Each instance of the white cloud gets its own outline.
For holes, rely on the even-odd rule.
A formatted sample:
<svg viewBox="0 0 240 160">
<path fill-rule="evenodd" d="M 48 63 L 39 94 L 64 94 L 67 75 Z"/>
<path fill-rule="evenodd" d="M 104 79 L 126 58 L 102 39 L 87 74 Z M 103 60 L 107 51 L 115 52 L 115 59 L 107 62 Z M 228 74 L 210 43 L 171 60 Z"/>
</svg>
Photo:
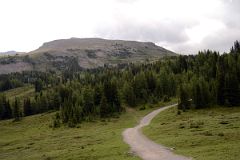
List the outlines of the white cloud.
<svg viewBox="0 0 240 160">
<path fill-rule="evenodd" d="M 196 53 L 198 50 L 206 47 L 222 51 L 226 51 L 235 39 L 239 37 L 240 23 L 238 20 L 240 16 L 239 12 L 240 8 L 240 4 L 238 0 L 180 0 L 101 0 L 30 0 L 9 0 L 5 1 L 0 1 L 0 51 L 12 50 L 29 51 L 37 48 L 44 42 L 62 38 L 79 37 L 99 37 L 117 39 L 139 40 L 144 41 L 152 41 L 158 44 L 178 52 L 187 53 Z M 226 38 L 226 40 L 222 40 L 218 33 Z M 214 39 L 214 43 L 210 42 L 210 39 Z"/>
</svg>

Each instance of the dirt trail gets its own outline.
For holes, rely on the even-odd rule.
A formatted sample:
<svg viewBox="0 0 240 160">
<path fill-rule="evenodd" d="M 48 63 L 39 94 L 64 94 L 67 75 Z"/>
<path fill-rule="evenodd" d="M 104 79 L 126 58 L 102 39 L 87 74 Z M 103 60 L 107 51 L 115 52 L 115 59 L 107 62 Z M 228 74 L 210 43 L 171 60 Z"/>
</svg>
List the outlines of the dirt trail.
<svg viewBox="0 0 240 160">
<path fill-rule="evenodd" d="M 155 110 L 144 117 L 142 119 L 139 124 L 135 127 L 126 129 L 123 133 L 123 137 L 125 142 L 130 145 L 131 149 L 132 152 L 144 160 L 190 160 L 190 158 L 174 154 L 170 149 L 161 145 L 157 144 L 151 140 L 146 137 L 146 136 L 142 134 L 141 129 L 142 127 L 147 126 L 156 115 L 166 109 L 176 106 L 178 104 L 173 104 L 175 105 L 171 105 L 163 107 L 159 109 Z"/>
</svg>

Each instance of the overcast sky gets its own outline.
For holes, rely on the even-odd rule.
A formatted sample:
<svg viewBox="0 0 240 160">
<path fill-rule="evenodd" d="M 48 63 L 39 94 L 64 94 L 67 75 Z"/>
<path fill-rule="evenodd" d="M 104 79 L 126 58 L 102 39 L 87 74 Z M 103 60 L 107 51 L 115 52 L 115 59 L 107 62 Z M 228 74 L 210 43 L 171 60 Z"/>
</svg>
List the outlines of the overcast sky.
<svg viewBox="0 0 240 160">
<path fill-rule="evenodd" d="M 0 0 L 0 51 L 16 50 L 19 51 L 30 51 L 36 49 L 45 42 L 57 39 L 76 37 L 80 38 L 91 37 L 98 37 L 112 39 L 118 39 L 144 41 L 150 41 L 179 53 L 197 53 L 198 50 L 211 49 L 217 50 L 221 52 L 228 51 L 235 40 L 240 39 L 240 0 Z"/>
</svg>

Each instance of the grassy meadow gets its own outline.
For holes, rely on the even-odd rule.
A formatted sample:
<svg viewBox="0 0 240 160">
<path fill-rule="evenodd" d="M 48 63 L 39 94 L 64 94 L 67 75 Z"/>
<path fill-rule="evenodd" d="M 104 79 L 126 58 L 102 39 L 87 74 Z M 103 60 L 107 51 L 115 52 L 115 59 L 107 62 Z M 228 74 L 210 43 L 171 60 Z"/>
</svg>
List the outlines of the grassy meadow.
<svg viewBox="0 0 240 160">
<path fill-rule="evenodd" d="M 129 153 L 129 146 L 122 141 L 122 132 L 125 128 L 134 127 L 144 115 L 160 106 L 166 105 L 166 103 L 160 103 L 149 107 L 142 107 L 134 109 L 127 108 L 125 113 L 123 113 L 117 118 L 106 119 L 104 120 L 99 119 L 93 122 L 84 122 L 80 124 L 75 128 L 69 128 L 64 126 L 54 129 L 49 127 L 51 124 L 54 112 L 50 113 L 41 114 L 25 117 L 20 122 L 13 122 L 13 120 L 8 120 L 0 121 L 0 159 L 9 160 L 50 160 L 54 159 L 63 160 L 116 160 L 138 160 L 139 158 Z M 142 110 L 143 108 L 147 109 Z"/>
<path fill-rule="evenodd" d="M 146 105 L 133 109 L 127 108 L 126 112 L 122 113 L 119 117 L 106 119 L 97 119 L 93 122 L 84 122 L 80 124 L 75 128 L 71 128 L 64 126 L 54 129 L 49 127 L 52 122 L 52 118 L 55 112 L 52 112 L 25 117 L 20 122 L 13 122 L 13 119 L 0 121 L 0 160 L 52 160 L 56 159 L 61 160 L 141 160 L 129 152 L 129 146 L 123 142 L 121 133 L 124 129 L 135 126 L 142 117 L 158 107 L 168 104 L 161 102 L 156 105 Z M 144 128 L 143 132 L 151 139 L 158 143 L 163 144 L 169 147 L 174 148 L 174 152 L 191 157 L 197 160 L 235 160 L 239 159 L 240 135 L 240 108 L 234 107 L 231 108 L 215 107 L 209 109 L 195 110 L 189 110 L 185 112 L 178 113 L 176 107 L 164 111 L 155 117 L 150 125 Z M 34 87 L 29 85 L 5 92 L 6 96 L 12 99 L 19 96 L 22 98 L 27 96 L 32 97 L 34 93 Z M 169 104 L 176 102 L 174 98 Z"/>
<path fill-rule="evenodd" d="M 214 107 L 209 109 L 195 110 L 190 110 L 186 112 L 182 112 L 178 116 L 176 107 L 162 112 L 154 118 L 150 125 L 144 128 L 144 134 L 154 141 L 174 149 L 174 152 L 191 157 L 197 160 L 238 160 L 240 157 L 240 108 L 238 107 L 227 108 L 219 107 Z"/>
<path fill-rule="evenodd" d="M 21 99 L 28 97 L 34 97 L 35 91 L 34 86 L 32 85 L 26 85 L 22 87 L 20 87 L 6 91 L 3 92 L 9 100 L 12 100 L 10 101 L 14 100 L 15 97 L 17 97 Z"/>
<path fill-rule="evenodd" d="M 18 122 L 12 122 L 12 120 L 0 121 L 0 159 L 9 160 L 19 160 L 41 159 L 45 160 L 58 159 L 94 160 L 99 159 L 119 160 L 128 159 L 139 159 L 128 154 L 129 148 L 122 140 L 121 132 L 122 132 L 124 128 L 134 126 L 140 117 L 146 113 L 146 111 L 138 111 L 140 112 L 131 111 L 131 112 L 124 114 L 118 118 L 113 118 L 105 121 L 85 122 L 79 125 L 78 128 L 73 128 L 63 127 L 55 129 L 49 128 L 52 118 L 53 113 L 44 114 L 26 117 Z"/>
</svg>

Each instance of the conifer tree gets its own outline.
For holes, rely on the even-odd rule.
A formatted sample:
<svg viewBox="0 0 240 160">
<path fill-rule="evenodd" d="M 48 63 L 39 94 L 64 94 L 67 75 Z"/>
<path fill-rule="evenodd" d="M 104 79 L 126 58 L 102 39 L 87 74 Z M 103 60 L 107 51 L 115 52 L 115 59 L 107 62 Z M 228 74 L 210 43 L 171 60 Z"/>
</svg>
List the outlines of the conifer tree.
<svg viewBox="0 0 240 160">
<path fill-rule="evenodd" d="M 189 98 L 186 88 L 186 86 L 182 85 L 180 85 L 179 91 L 179 95 L 180 101 L 178 105 L 178 109 L 180 109 L 184 111 L 189 108 Z"/>
<path fill-rule="evenodd" d="M 111 112 L 110 107 L 107 102 L 107 100 L 104 94 L 101 99 L 100 106 L 100 116 L 103 117 L 108 117 L 106 116 L 110 115 Z"/>
<path fill-rule="evenodd" d="M 0 119 L 10 119 L 12 116 L 12 111 L 9 100 L 7 100 L 5 95 L 0 95 Z"/>
<path fill-rule="evenodd" d="M 94 91 L 94 102 L 95 106 L 101 105 L 100 104 L 101 98 L 103 93 L 102 89 L 100 85 L 96 85 Z"/>
<path fill-rule="evenodd" d="M 136 104 L 136 95 L 135 97 L 134 91 L 132 85 L 127 82 L 125 82 L 123 88 L 123 97 L 126 104 L 132 107 L 134 107 Z"/>
<path fill-rule="evenodd" d="M 20 99 L 16 98 L 15 99 L 13 107 L 13 116 L 15 121 L 19 121 L 20 119 L 21 114 L 20 111 L 20 105 L 19 100 Z"/>
<path fill-rule="evenodd" d="M 94 94 L 92 88 L 89 87 L 91 86 L 86 86 L 83 90 L 82 97 L 83 95 L 83 111 L 86 116 L 88 116 L 94 113 L 95 109 L 94 111 L 94 96 L 93 98 Z"/>
<path fill-rule="evenodd" d="M 26 98 L 25 100 L 24 98 L 23 108 L 24 116 L 28 116 L 33 114 L 32 105 L 31 107 L 31 102 L 30 98 Z"/>
<path fill-rule="evenodd" d="M 35 81 L 35 92 L 41 92 L 43 88 L 43 81 L 40 79 L 39 79 Z"/>
</svg>

